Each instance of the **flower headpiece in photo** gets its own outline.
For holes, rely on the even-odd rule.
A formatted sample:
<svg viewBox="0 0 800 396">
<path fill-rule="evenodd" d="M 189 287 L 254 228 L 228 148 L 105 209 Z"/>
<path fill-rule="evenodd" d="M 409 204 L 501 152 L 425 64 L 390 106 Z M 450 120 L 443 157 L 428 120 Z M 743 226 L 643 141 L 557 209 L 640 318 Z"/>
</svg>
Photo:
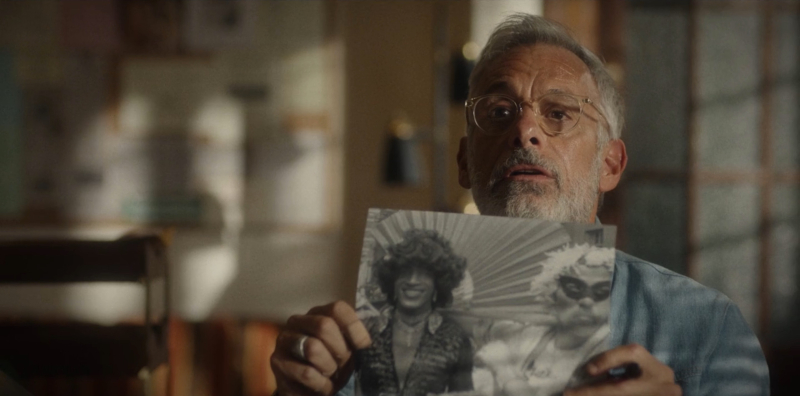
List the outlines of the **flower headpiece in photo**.
<svg viewBox="0 0 800 396">
<path fill-rule="evenodd" d="M 540 300 L 551 301 L 553 293 L 558 289 L 558 278 L 563 275 L 578 276 L 589 272 L 596 273 L 607 273 L 610 279 L 613 272 L 615 256 L 615 249 L 598 247 L 587 244 L 574 244 L 546 253 L 547 258 L 540 263 L 541 271 L 534 276 L 531 282 L 530 292 Z"/>
</svg>

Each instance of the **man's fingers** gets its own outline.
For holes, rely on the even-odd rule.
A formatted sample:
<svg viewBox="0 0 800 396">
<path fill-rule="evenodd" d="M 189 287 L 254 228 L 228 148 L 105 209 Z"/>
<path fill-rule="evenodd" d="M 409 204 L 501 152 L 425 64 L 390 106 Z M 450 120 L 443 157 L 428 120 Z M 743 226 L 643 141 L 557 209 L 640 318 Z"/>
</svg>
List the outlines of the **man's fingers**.
<svg viewBox="0 0 800 396">
<path fill-rule="evenodd" d="M 291 317 L 277 339 L 276 349 L 271 361 L 281 394 L 290 394 L 306 395 L 310 392 L 329 395 L 343 385 L 350 376 L 353 369 L 352 350 L 368 347 L 371 343 L 369 334 L 351 306 L 343 302 L 337 302 L 323 306 L 312 308 L 307 315 L 299 315 Z"/>
<path fill-rule="evenodd" d="M 310 364 L 316 368 L 319 372 L 328 377 L 334 374 L 339 366 L 334 358 L 323 342 L 316 338 L 303 334 L 290 331 L 283 331 L 280 336 L 280 340 L 275 344 L 280 356 L 291 359 Z M 301 356 L 297 356 L 298 351 L 297 349 L 303 337 L 307 337 L 302 344 L 302 354 L 305 358 L 305 362 L 302 361 Z"/>
<path fill-rule="evenodd" d="M 624 396 L 647 395 L 670 396 L 682 396 L 682 391 L 680 386 L 674 383 L 662 383 L 650 381 L 642 379 L 632 379 L 623 381 L 565 390 L 562 396 Z"/>
<path fill-rule="evenodd" d="M 650 365 L 651 360 L 658 363 L 645 348 L 637 344 L 629 344 L 609 350 L 593 358 L 587 365 L 587 370 L 590 375 L 598 375 L 612 368 L 620 366 L 626 363 L 635 362 L 639 364 L 643 372 L 646 370 L 646 366 Z"/>
<path fill-rule="evenodd" d="M 673 371 L 670 367 L 660 362 L 643 347 L 635 343 L 614 348 L 591 359 L 586 368 L 589 375 L 596 376 L 601 375 L 611 369 L 632 362 L 638 363 L 642 374 L 638 377 L 612 382 L 605 382 L 566 390 L 562 395 L 567 396 L 632 396 L 636 395 L 665 396 L 681 395 L 682 391 L 679 385 L 675 384 Z"/>
<path fill-rule="evenodd" d="M 297 385 L 318 394 L 329 395 L 333 392 L 333 384 L 330 379 L 313 366 L 291 359 L 286 358 L 281 351 L 277 351 L 273 356 L 271 360 L 273 371 L 280 374 L 281 390 L 288 389 L 295 391 Z M 296 393 L 303 394 L 308 392 L 298 392 Z"/>
<path fill-rule="evenodd" d="M 331 317 L 336 322 L 344 336 L 354 349 L 362 349 L 371 345 L 371 339 L 367 330 L 356 314 L 354 309 L 348 304 L 342 301 L 338 301 L 327 305 L 313 308 L 309 310 L 308 315 L 319 315 Z"/>
<path fill-rule="evenodd" d="M 297 315 L 289 318 L 287 322 L 287 328 L 297 332 L 315 336 L 320 341 L 321 341 L 335 360 L 338 366 L 343 366 L 351 356 L 350 349 L 337 322 L 331 317 L 319 315 Z"/>
</svg>

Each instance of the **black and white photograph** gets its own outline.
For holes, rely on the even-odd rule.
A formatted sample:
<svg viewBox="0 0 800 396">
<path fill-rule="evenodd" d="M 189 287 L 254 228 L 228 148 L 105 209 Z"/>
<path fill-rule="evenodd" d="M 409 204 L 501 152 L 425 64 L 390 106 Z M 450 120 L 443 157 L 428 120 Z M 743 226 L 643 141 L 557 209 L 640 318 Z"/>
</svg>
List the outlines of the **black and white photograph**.
<svg viewBox="0 0 800 396">
<path fill-rule="evenodd" d="M 536 220 L 431 212 L 371 209 L 367 219 L 357 288 L 356 311 L 372 336 L 372 346 L 357 353 L 356 393 L 366 395 L 415 395 L 444 394 L 473 395 L 556 395 L 562 392 L 578 368 L 589 358 L 605 350 L 609 331 L 610 296 L 615 254 L 615 226 L 559 223 Z"/>
</svg>

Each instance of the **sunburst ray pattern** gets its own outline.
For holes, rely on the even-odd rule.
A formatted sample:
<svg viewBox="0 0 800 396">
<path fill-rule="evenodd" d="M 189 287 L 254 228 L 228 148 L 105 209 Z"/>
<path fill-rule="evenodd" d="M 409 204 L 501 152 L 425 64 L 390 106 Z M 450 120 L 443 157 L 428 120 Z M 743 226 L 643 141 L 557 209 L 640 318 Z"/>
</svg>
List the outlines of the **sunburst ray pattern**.
<svg viewBox="0 0 800 396">
<path fill-rule="evenodd" d="M 467 273 L 464 280 L 454 291 L 454 303 L 448 311 L 460 315 L 491 318 L 527 318 L 538 321 L 549 321 L 548 307 L 542 305 L 531 292 L 531 279 L 543 271 L 542 265 L 536 265 L 546 258 L 545 253 L 574 241 L 573 235 L 562 224 L 526 219 L 515 219 L 427 212 L 372 209 L 369 214 L 362 255 L 362 264 L 359 279 L 359 285 L 369 282 L 371 277 L 370 264 L 383 255 L 388 247 L 402 241 L 404 232 L 410 229 L 421 229 L 434 230 L 449 241 L 456 254 L 467 258 Z"/>
</svg>

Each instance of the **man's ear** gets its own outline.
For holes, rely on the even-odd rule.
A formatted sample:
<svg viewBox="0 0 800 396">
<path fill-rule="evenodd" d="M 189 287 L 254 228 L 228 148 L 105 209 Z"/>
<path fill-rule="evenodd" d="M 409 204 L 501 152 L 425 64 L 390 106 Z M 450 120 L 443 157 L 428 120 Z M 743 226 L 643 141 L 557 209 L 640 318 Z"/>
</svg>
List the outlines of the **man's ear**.
<svg viewBox="0 0 800 396">
<path fill-rule="evenodd" d="M 618 184 L 625 168 L 627 164 L 627 157 L 626 148 L 624 142 L 619 139 L 609 141 L 601 154 L 603 157 L 603 162 L 601 171 L 599 187 L 600 193 L 604 193 L 613 190 Z"/>
<path fill-rule="evenodd" d="M 458 179 L 460 186 L 466 189 L 470 189 L 471 187 L 468 163 L 468 157 L 467 153 L 468 147 L 468 137 L 465 136 L 460 139 L 459 148 L 456 159 L 457 159 L 458 171 Z"/>
</svg>

